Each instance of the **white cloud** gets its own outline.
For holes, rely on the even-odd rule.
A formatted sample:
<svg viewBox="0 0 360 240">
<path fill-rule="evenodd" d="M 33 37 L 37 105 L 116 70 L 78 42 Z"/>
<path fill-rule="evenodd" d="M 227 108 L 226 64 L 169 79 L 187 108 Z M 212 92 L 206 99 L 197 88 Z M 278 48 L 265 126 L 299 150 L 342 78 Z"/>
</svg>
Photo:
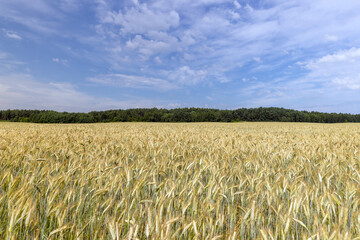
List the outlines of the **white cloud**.
<svg viewBox="0 0 360 240">
<path fill-rule="evenodd" d="M 261 58 L 259 57 L 253 57 L 253 60 L 258 63 L 261 63 Z"/>
<path fill-rule="evenodd" d="M 122 26 L 121 27 L 121 31 L 124 33 L 138 34 L 142 34 L 151 31 L 162 31 L 167 30 L 171 27 L 177 27 L 179 24 L 180 18 L 177 12 L 173 10 L 168 12 L 162 12 L 156 11 L 149 9 L 147 4 L 139 4 L 129 9 L 127 9 L 123 14 L 120 10 L 119 12 L 109 11 L 102 20 L 103 23 L 108 23 Z"/>
<path fill-rule="evenodd" d="M 197 1 L 189 0 L 158 0 L 151 3 L 154 8 L 166 10 L 171 9 L 180 9 L 184 11 L 184 9 L 188 10 L 193 11 L 193 9 L 200 8 L 208 7 L 225 4 L 227 3 L 229 4 L 233 3 L 233 0 L 195 0 Z"/>
<path fill-rule="evenodd" d="M 221 38 L 226 36 L 222 36 L 219 34 L 226 34 L 226 32 L 230 27 L 231 29 L 231 24 L 227 11 L 225 12 L 222 10 L 216 9 L 214 10 L 208 12 L 208 13 L 201 15 L 199 19 L 196 19 L 196 20 L 193 24 L 190 31 L 194 33 L 195 36 L 199 36 L 203 38 L 203 41 L 212 36 L 216 36 L 216 38 Z"/>
<path fill-rule="evenodd" d="M 207 62 L 216 61 L 229 66 L 236 62 L 248 61 L 254 57 L 270 56 L 277 59 L 285 51 L 305 51 L 314 47 L 320 50 L 326 48 L 324 44 L 330 41 L 341 40 L 337 36 L 345 37 L 353 41 L 360 37 L 360 31 L 354 31 L 356 23 L 360 18 L 354 9 L 360 9 L 360 4 L 347 2 L 347 5 L 342 3 L 331 3 L 320 1 L 299 1 L 274 2 L 270 1 L 272 7 L 262 8 L 255 8 L 248 6 L 239 10 L 240 20 L 235 22 L 230 19 L 231 15 L 216 8 L 206 13 L 201 14 L 198 18 L 194 17 L 190 30 L 198 36 L 204 37 L 196 39 L 211 48 L 213 52 L 209 52 L 203 57 L 207 59 Z M 211 19 L 208 23 L 204 20 Z"/>
<path fill-rule="evenodd" d="M 324 36 L 327 41 L 331 42 L 335 42 L 339 40 L 339 37 L 334 35 L 329 35 L 327 34 Z"/>
<path fill-rule="evenodd" d="M 68 60 L 66 59 L 53 58 L 52 61 L 56 63 L 60 63 L 65 66 L 68 66 Z"/>
<path fill-rule="evenodd" d="M 55 2 L 58 4 L 59 4 L 60 8 L 64 11 L 69 12 L 78 10 L 81 6 L 82 4 L 80 0 L 60 0 Z"/>
<path fill-rule="evenodd" d="M 132 0 L 132 1 L 137 7 L 139 5 L 139 1 L 137 0 Z"/>
<path fill-rule="evenodd" d="M 178 88 L 176 84 L 167 81 L 163 79 L 150 77 L 140 76 L 121 74 L 110 74 L 106 75 L 89 78 L 87 79 L 88 81 L 104 85 L 114 86 L 124 88 L 148 88 L 162 90 L 169 90 Z"/>
<path fill-rule="evenodd" d="M 144 1 L 140 0 L 124 1 L 96 0 L 96 18 L 71 15 L 73 11 L 85 7 L 81 12 L 92 13 L 94 5 L 75 0 L 62 0 L 55 2 L 40 0 L 29 1 L 23 0 L 15 1 L 3 0 L 0 10 L 0 21 L 16 26 L 27 26 L 21 30 L 15 29 L 21 33 L 8 32 L 29 39 L 30 34 L 49 41 L 52 47 L 66 44 L 77 53 L 78 59 L 100 63 L 95 77 L 88 80 L 110 86 L 122 86 L 132 88 L 159 89 L 166 90 L 180 88 L 190 89 L 197 84 L 211 84 L 215 82 L 230 82 L 230 75 L 242 86 L 254 86 L 249 92 L 260 99 L 273 103 L 314 95 L 328 94 L 337 95 L 333 92 L 353 91 L 360 89 L 359 75 L 356 70 L 359 63 L 357 48 L 339 51 L 350 46 L 360 46 L 360 33 L 358 29 L 360 2 L 351 0 L 336 1 L 320 0 L 287 0 L 246 1 L 228 0 L 158 0 Z M 2 71 L 16 72 L 16 63 L 0 57 L 0 66 Z M 67 64 L 67 57 L 75 67 L 76 61 L 60 53 L 51 60 L 58 63 Z M 300 78 L 293 63 L 305 59 L 314 59 L 303 63 L 304 77 Z M 79 31 L 75 27 L 69 27 L 69 20 L 79 20 L 77 26 L 86 26 Z M 259 75 L 259 79 L 247 79 L 242 76 Z M 67 33 L 56 39 L 49 34 Z M 131 75 L 121 74 L 108 74 L 109 72 L 136 73 Z M 61 41 L 65 38 L 79 42 Z M 280 81 L 281 76 L 274 80 L 275 76 L 283 75 L 284 79 Z M 270 78 L 263 82 L 261 76 Z M 329 49 L 336 52 L 329 55 Z M 231 84 L 222 86 L 230 88 Z M 19 41 L 15 44 L 25 44 Z M 302 94 L 296 95 L 296 90 Z M 57 87 L 48 85 L 52 89 Z"/>
<path fill-rule="evenodd" d="M 87 111 L 110 109 L 128 108 L 151 107 L 158 105 L 162 105 L 164 103 L 159 101 L 137 97 L 127 96 L 126 100 L 121 101 L 108 98 L 96 98 L 77 90 L 74 84 L 58 82 L 49 82 L 45 83 L 34 80 L 32 76 L 27 74 L 14 74 L 10 75 L 0 75 L 0 109 L 43 109 L 60 111 L 89 112 Z"/>
<path fill-rule="evenodd" d="M 173 51 L 177 46 L 178 44 L 177 39 L 169 36 L 168 35 L 166 39 L 161 40 L 147 39 L 143 38 L 141 35 L 137 35 L 132 39 L 128 40 L 126 43 L 126 47 L 130 50 L 138 52 L 140 54 L 146 58 L 144 59 L 148 59 L 149 56 L 156 54 L 168 53 Z M 154 39 L 162 39 L 160 38 L 154 37 L 156 38 Z"/>
<path fill-rule="evenodd" d="M 172 81 L 177 83 L 181 85 L 193 85 L 197 84 L 201 82 L 207 77 L 208 73 L 207 71 L 203 70 L 194 70 L 192 69 L 188 66 L 184 66 L 168 73 L 168 76 Z"/>
<path fill-rule="evenodd" d="M 162 62 L 161 58 L 158 56 L 157 55 L 154 59 L 157 63 L 161 64 Z"/>
<path fill-rule="evenodd" d="M 161 71 L 157 74 L 162 77 L 152 77 L 132 75 L 120 74 L 112 74 L 102 75 L 95 77 L 91 77 L 86 80 L 91 82 L 96 83 L 103 85 L 114 86 L 122 88 L 138 88 L 158 90 L 170 90 L 188 87 L 202 83 L 209 84 L 214 81 L 223 82 L 228 82 L 229 80 L 222 74 L 213 69 L 193 69 L 188 66 L 184 66 L 171 70 Z M 140 69 L 143 71 L 145 69 Z"/>
<path fill-rule="evenodd" d="M 240 3 L 236 0 L 234 0 L 233 3 L 236 9 L 240 9 L 242 7 Z"/>
<path fill-rule="evenodd" d="M 25 65 L 24 64 L 24 62 L 16 60 L 9 54 L 4 52 L 0 52 L 0 74 L 6 72 L 12 72 L 17 70 L 19 66 Z"/>
<path fill-rule="evenodd" d="M 19 0 L 15 1 L 9 0 L 2 0 L 2 10 L 0 10 L 0 13 L 5 14 L 6 10 L 10 16 L 10 14 L 23 12 L 24 13 L 35 13 L 39 15 L 47 15 L 49 14 L 55 16 L 59 16 L 59 14 L 51 5 L 50 3 L 45 0 L 32 0 L 31 2 L 26 0 Z"/>
<path fill-rule="evenodd" d="M 18 40 L 22 40 L 22 37 L 17 34 L 18 33 L 7 31 L 6 34 L 7 37 L 10 38 Z"/>
<path fill-rule="evenodd" d="M 32 0 L 34 1 L 20 0 L 15 1 L 9 0 L 2 0 L 1 3 L 0 14 L 0 18 L 6 19 L 7 21 L 14 22 L 21 25 L 25 26 L 29 29 L 33 31 L 48 34 L 53 34 L 57 33 L 60 21 L 66 17 L 54 7 L 53 7 L 49 1 L 41 0 Z"/>
<path fill-rule="evenodd" d="M 229 11 L 230 16 L 231 14 L 231 19 L 236 21 L 241 19 L 241 15 L 237 12 L 230 10 Z"/>
<path fill-rule="evenodd" d="M 9 55 L 3 52 L 0 52 L 0 61 L 2 59 L 6 59 L 8 56 Z"/>
<path fill-rule="evenodd" d="M 332 78 L 332 82 L 342 87 L 345 87 L 353 90 L 357 90 L 360 89 L 360 74 L 358 74 L 354 77 L 356 78 L 350 77 L 346 77 L 348 76 L 337 78 L 339 77 L 335 77 L 333 80 Z"/>
<path fill-rule="evenodd" d="M 360 64 L 360 48 L 350 48 L 352 49 L 344 50 L 340 51 L 333 54 L 330 54 L 314 60 L 305 63 L 305 68 L 311 72 L 305 77 L 313 81 L 320 81 L 328 84 L 332 84 L 338 87 L 352 89 L 360 89 L 360 72 L 359 68 Z"/>
<path fill-rule="evenodd" d="M 341 63 L 345 63 L 347 64 L 352 63 L 356 61 L 360 58 L 360 48 L 350 48 L 352 49 L 344 50 L 340 51 L 336 53 L 327 55 L 315 60 L 311 61 L 309 61 L 306 65 L 307 68 L 311 69 L 318 68 L 317 64 L 318 65 L 323 64 L 328 64 L 328 63 L 332 64 L 337 63 L 335 64 Z"/>
<path fill-rule="evenodd" d="M 112 37 L 104 43 L 113 46 L 116 42 L 123 51 L 117 55 L 114 51 L 110 52 L 112 64 L 117 65 L 125 59 L 136 68 L 145 63 L 150 68 L 156 66 L 153 75 L 160 71 L 171 71 L 165 64 L 159 65 L 158 59 L 175 69 L 185 65 L 193 69 L 207 69 L 211 66 L 219 66 L 218 73 L 224 76 L 227 72 L 238 68 L 239 63 L 245 65 L 253 60 L 262 62 L 262 67 L 257 66 L 254 72 L 268 71 L 279 64 L 278 60 L 283 57 L 285 52 L 297 52 L 298 55 L 290 54 L 287 58 L 301 58 L 303 54 L 315 47 L 320 51 L 326 51 L 326 45 L 340 42 L 344 39 L 360 39 L 360 31 L 354 31 L 357 27 L 355 23 L 360 21 L 360 17 L 354 9 L 360 9 L 360 3 L 355 3 L 348 0 L 344 3 L 336 2 L 303 0 L 299 2 L 295 0 L 285 1 L 271 0 L 259 5 L 241 4 L 235 0 L 204 0 L 200 1 L 182 0 L 173 1 L 156 0 L 145 3 L 135 1 L 117 9 L 104 1 L 100 5 L 98 12 L 101 17 L 101 28 L 105 29 L 102 34 Z M 207 74 L 208 77 L 215 74 Z"/>
<path fill-rule="evenodd" d="M 359 69 L 360 63 L 360 48 L 350 48 L 320 57 L 300 64 L 306 72 L 302 76 L 291 80 L 291 76 L 265 81 L 248 81 L 247 87 L 240 89 L 240 95 L 246 99 L 243 103 L 248 106 L 252 107 L 261 106 L 278 106 L 290 108 L 324 111 L 348 112 L 359 113 L 360 107 L 355 103 L 360 101 L 360 95 L 358 94 L 360 87 L 360 73 Z"/>
<path fill-rule="evenodd" d="M 60 110 L 71 109 L 84 110 L 86 105 L 87 104 L 92 101 L 91 97 L 75 90 L 73 86 L 67 83 L 43 83 L 36 81 L 28 74 L 14 74 L 10 75 L 1 75 L 0 78 L 1 89 L 0 100 L 2 109 L 10 108 L 23 109 L 49 109 Z"/>
</svg>

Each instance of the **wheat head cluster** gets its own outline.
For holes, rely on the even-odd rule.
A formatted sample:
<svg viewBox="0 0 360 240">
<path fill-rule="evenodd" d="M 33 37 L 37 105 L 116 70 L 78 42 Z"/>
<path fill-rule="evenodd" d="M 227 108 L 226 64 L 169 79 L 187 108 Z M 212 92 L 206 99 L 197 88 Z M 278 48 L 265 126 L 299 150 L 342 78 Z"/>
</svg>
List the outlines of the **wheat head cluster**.
<svg viewBox="0 0 360 240">
<path fill-rule="evenodd" d="M 360 124 L 255 123 L 115 123 L 72 125 L 45 125 L 2 122 L 0 126 L 0 239 L 360 239 Z"/>
</svg>

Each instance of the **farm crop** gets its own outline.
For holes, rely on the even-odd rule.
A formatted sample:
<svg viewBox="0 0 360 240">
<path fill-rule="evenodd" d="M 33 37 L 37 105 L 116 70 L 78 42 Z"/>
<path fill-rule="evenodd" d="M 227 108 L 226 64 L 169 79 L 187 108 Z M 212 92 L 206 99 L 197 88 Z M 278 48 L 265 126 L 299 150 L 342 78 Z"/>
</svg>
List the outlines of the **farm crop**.
<svg viewBox="0 0 360 240">
<path fill-rule="evenodd" d="M 0 126 L 0 239 L 316 239 L 353 239 L 360 236 L 360 124 L 256 123 L 191 123 L 121 123 L 70 125 L 45 125 L 2 122 Z"/>
</svg>

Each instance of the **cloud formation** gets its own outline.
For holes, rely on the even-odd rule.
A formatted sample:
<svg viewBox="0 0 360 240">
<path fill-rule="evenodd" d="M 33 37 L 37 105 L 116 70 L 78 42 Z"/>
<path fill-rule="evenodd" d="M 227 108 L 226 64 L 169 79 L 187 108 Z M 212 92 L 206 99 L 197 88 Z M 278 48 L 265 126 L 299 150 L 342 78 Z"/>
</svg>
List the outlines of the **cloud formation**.
<svg viewBox="0 0 360 240">
<path fill-rule="evenodd" d="M 18 40 L 22 40 L 22 37 L 17 34 L 17 33 L 9 31 L 7 31 L 6 34 L 7 37 L 10 38 Z"/>
<path fill-rule="evenodd" d="M 311 71 L 306 77 L 307 81 L 317 82 L 319 81 L 325 84 L 330 85 L 334 85 L 335 87 L 344 88 L 355 90 L 360 89 L 360 72 L 358 66 L 360 66 L 360 48 L 351 48 L 351 49 L 339 51 L 333 54 L 330 54 L 314 60 L 309 61 L 305 65 L 306 70 L 307 69 Z"/>
<path fill-rule="evenodd" d="M 230 0 L 127 0 L 123 1 L 97 0 L 90 3 L 80 0 L 47 1 L 43 0 L 28 1 L 22 0 L 17 1 L 3 0 L 0 10 L 0 19 L 4 24 L 0 54 L 0 72 L 10 76 L 19 73 L 19 64 L 30 71 L 20 73 L 31 74 L 33 81 L 40 82 L 36 79 L 46 79 L 49 88 L 52 82 L 70 83 L 75 89 L 90 83 L 102 89 L 122 92 L 127 89 L 137 97 L 146 92 L 149 98 L 158 96 L 154 92 L 174 92 L 176 104 L 190 104 L 186 93 L 193 93 L 192 106 L 204 106 L 209 97 L 221 107 L 274 106 L 313 108 L 324 106 L 326 101 L 336 96 L 336 106 L 349 101 L 360 88 L 360 77 L 357 69 L 359 64 L 360 33 L 358 29 L 360 2 L 351 0 L 337 1 L 320 0 L 286 1 L 272 0 L 260 1 Z M 313 107 L 307 99 L 314 96 L 319 104 Z M 166 102 L 169 95 L 164 94 L 160 102 Z M 7 56 L 1 58 L 1 52 L 7 50 Z M 176 95 L 181 90 L 184 94 Z M 90 97 L 90 92 L 83 92 Z M 61 64 L 66 66 L 66 72 Z M 13 78 L 15 82 L 21 79 Z M 45 69 L 39 74 L 41 68 Z"/>
<path fill-rule="evenodd" d="M 97 98 L 80 91 L 72 84 L 64 82 L 41 82 L 34 80 L 32 76 L 28 74 L 15 74 L 11 75 L 0 75 L 0 109 L 40 109 L 62 111 L 88 112 L 94 110 L 128 108 L 148 107 L 159 106 L 169 106 L 168 104 L 154 100 L 145 99 L 140 97 L 134 97 L 133 99 L 119 100 L 104 97 L 100 98 Z"/>
<path fill-rule="evenodd" d="M 101 20 L 102 23 L 112 24 L 121 26 L 121 32 L 125 34 L 142 34 L 147 33 L 153 31 L 166 31 L 173 27 L 178 27 L 180 18 L 177 12 L 172 10 L 173 11 L 166 12 L 156 11 L 149 9 L 146 3 L 142 4 L 136 2 L 135 6 L 128 9 L 123 13 L 119 10 L 118 12 L 111 11 L 107 12 L 105 16 Z"/>
<path fill-rule="evenodd" d="M 88 78 L 88 81 L 99 84 L 112 86 L 124 88 L 155 88 L 159 90 L 169 90 L 179 88 L 174 84 L 163 79 L 146 77 L 133 75 L 117 74 L 107 74 L 109 75 L 105 75 L 96 77 Z"/>
</svg>

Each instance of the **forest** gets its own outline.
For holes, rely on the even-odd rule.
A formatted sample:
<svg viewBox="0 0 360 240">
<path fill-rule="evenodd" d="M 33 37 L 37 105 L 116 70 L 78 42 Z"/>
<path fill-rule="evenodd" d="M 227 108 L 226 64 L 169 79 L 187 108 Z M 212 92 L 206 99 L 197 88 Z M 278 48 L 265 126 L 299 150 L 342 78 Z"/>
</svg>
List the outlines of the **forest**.
<svg viewBox="0 0 360 240">
<path fill-rule="evenodd" d="M 257 108 L 242 108 L 234 110 L 225 110 L 201 108 L 183 108 L 171 109 L 143 108 L 120 110 L 94 111 L 87 113 L 79 113 L 59 112 L 47 110 L 0 110 L 0 120 L 4 121 L 42 123 L 89 123 L 112 122 L 239 122 L 243 121 L 258 122 L 300 122 L 331 123 L 360 122 L 360 114 L 328 113 L 318 112 L 300 111 L 288 109 L 272 107 L 266 108 L 261 107 Z"/>
</svg>

